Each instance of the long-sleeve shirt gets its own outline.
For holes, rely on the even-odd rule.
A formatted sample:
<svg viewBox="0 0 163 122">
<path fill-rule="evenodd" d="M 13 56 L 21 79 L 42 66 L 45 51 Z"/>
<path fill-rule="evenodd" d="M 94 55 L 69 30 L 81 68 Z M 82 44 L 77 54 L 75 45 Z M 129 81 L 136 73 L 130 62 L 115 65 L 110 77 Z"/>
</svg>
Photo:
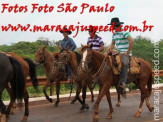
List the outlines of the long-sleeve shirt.
<svg viewBox="0 0 163 122">
<path fill-rule="evenodd" d="M 68 47 L 69 45 L 69 50 L 74 51 L 76 47 L 76 45 L 72 38 L 68 37 L 66 38 L 64 38 L 61 42 L 61 47 L 64 48 Z"/>
</svg>

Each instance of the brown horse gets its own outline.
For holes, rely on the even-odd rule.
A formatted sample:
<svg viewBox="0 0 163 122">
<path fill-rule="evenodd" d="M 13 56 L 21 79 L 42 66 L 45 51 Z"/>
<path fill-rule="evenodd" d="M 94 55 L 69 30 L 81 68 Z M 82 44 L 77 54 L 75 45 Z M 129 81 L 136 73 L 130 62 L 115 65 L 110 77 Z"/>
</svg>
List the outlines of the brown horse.
<svg viewBox="0 0 163 122">
<path fill-rule="evenodd" d="M 137 117 L 139 117 L 141 113 L 144 100 L 146 100 L 146 104 L 150 112 L 154 111 L 153 110 L 153 106 L 152 108 L 149 102 L 149 98 L 151 94 L 152 88 L 153 79 L 152 78 L 152 69 L 149 63 L 145 61 L 142 59 L 138 58 L 138 62 L 139 61 L 141 65 L 139 77 L 135 82 L 135 76 L 131 74 L 128 77 L 128 82 L 126 83 L 134 82 L 136 86 L 140 89 L 141 94 L 141 98 L 140 105 L 138 110 L 134 116 Z M 98 81 L 101 87 L 101 91 L 99 94 L 95 104 L 95 110 L 94 114 L 93 121 L 98 121 L 99 117 L 98 116 L 98 112 L 99 104 L 104 95 L 106 95 L 109 104 L 110 110 L 110 111 L 107 117 L 107 119 L 113 118 L 112 117 L 113 108 L 112 106 L 110 94 L 109 88 L 110 90 L 111 86 L 116 86 L 118 83 L 118 76 L 114 75 L 112 70 L 110 60 L 109 62 L 109 57 L 107 57 L 105 62 L 106 66 L 100 70 L 103 70 L 99 76 L 99 81 Z M 84 70 L 88 69 L 88 65 L 92 66 L 92 73 L 94 73 L 98 72 L 99 68 L 100 68 L 105 56 L 102 54 L 94 50 L 92 50 L 92 46 L 90 45 L 85 45 L 87 46 L 82 46 L 81 51 L 83 58 L 82 63 L 83 61 L 82 66 L 83 70 Z M 147 85 L 147 89 L 146 87 Z"/>
<path fill-rule="evenodd" d="M 32 83 L 35 89 L 37 90 L 38 82 L 36 76 L 36 72 L 34 63 L 29 59 L 27 58 L 23 58 L 19 56 L 12 52 L 9 52 L 4 54 L 10 55 L 10 56 L 15 58 L 22 66 L 23 71 L 24 75 L 24 80 L 26 81 L 28 75 L 30 75 Z M 7 109 L 6 114 L 9 119 L 9 115 L 11 111 L 12 106 L 15 102 L 15 98 L 13 92 L 11 91 L 13 91 L 12 87 L 9 87 L 9 84 L 6 88 L 8 92 L 11 99 L 11 100 Z M 29 97 L 26 87 L 26 86 L 25 84 L 24 93 L 25 109 L 25 113 L 23 119 L 22 117 L 22 121 L 27 121 L 29 113 L 28 102 Z"/>
<path fill-rule="evenodd" d="M 46 49 L 47 45 L 43 47 L 39 46 L 39 47 L 35 55 L 35 60 L 34 60 L 36 65 L 42 64 L 44 67 L 46 72 L 47 82 L 45 86 L 44 87 L 43 91 L 45 96 L 48 101 L 52 103 L 54 101 L 47 95 L 46 90 L 50 85 L 51 87 L 52 82 L 56 82 L 56 88 L 57 100 L 54 106 L 57 107 L 60 101 L 59 98 L 60 85 L 60 81 L 62 81 L 66 80 L 65 76 L 65 72 L 61 70 L 60 71 L 58 67 L 61 67 L 56 63 L 55 62 L 57 61 L 52 54 L 52 53 L 47 50 Z"/>
<path fill-rule="evenodd" d="M 91 86 L 93 82 L 92 83 L 92 79 L 91 75 L 86 73 L 82 71 L 81 70 L 79 66 L 80 62 L 80 55 L 75 53 L 76 52 L 71 51 L 68 47 L 64 49 L 60 49 L 60 51 L 58 55 L 57 54 L 58 59 L 58 63 L 59 61 L 63 66 L 61 67 L 65 67 L 66 65 L 70 65 L 70 66 L 72 70 L 72 75 L 73 73 L 72 79 L 74 79 L 76 81 L 77 85 L 77 90 L 76 95 L 73 101 L 71 103 L 73 104 L 77 99 L 82 105 L 81 110 L 87 109 L 89 108 L 87 104 L 85 104 L 86 95 L 86 91 L 87 87 L 88 86 L 91 92 L 92 100 L 91 98 L 92 103 L 94 101 L 94 97 L 93 93 L 92 86 Z M 83 90 L 83 95 L 82 93 L 83 102 L 79 97 L 79 95 L 81 91 L 81 89 Z"/>
</svg>

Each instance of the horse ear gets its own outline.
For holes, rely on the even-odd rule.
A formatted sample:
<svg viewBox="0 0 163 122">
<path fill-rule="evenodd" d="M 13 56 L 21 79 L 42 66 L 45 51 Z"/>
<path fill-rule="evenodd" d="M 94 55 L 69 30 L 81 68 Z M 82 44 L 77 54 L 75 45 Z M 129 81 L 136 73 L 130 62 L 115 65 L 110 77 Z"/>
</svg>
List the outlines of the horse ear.
<svg viewBox="0 0 163 122">
<path fill-rule="evenodd" d="M 42 47 L 40 43 L 38 46 L 38 48 L 41 48 Z"/>
<path fill-rule="evenodd" d="M 46 44 L 43 48 L 43 50 L 45 50 L 47 46 Z"/>
<path fill-rule="evenodd" d="M 90 44 L 89 46 L 92 50 L 93 45 L 94 44 Z"/>
<path fill-rule="evenodd" d="M 84 47 L 83 43 L 82 45 L 81 43 L 81 47 Z"/>
</svg>

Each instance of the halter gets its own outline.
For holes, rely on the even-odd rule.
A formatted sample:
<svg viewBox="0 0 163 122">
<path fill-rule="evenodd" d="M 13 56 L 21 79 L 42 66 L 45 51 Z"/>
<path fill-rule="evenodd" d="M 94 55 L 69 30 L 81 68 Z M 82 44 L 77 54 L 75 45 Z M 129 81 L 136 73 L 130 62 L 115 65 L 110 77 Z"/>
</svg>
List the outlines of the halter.
<svg viewBox="0 0 163 122">
<path fill-rule="evenodd" d="M 44 50 L 42 57 L 38 60 L 38 65 L 42 65 L 40 64 L 44 65 L 48 63 L 49 61 L 53 59 L 53 58 L 48 59 L 50 60 L 45 61 L 46 57 L 46 54 Z M 43 63 L 40 63 L 41 62 Z"/>
</svg>

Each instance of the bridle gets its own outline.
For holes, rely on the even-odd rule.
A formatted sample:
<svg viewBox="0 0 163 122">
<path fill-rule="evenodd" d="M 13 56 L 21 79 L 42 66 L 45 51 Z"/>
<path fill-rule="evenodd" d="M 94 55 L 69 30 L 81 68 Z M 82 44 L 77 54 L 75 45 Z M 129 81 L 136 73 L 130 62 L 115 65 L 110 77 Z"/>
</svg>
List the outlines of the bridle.
<svg viewBox="0 0 163 122">
<path fill-rule="evenodd" d="M 81 61 L 80 66 L 81 67 L 82 67 L 82 63 L 84 63 L 84 65 L 87 64 L 86 70 L 83 70 L 83 68 L 80 68 L 85 72 L 90 73 L 92 69 L 93 65 L 92 67 L 91 64 L 90 64 L 92 60 L 93 54 L 94 53 L 91 53 L 90 60 L 88 61 Z M 86 47 L 85 51 L 87 49 Z"/>
</svg>

